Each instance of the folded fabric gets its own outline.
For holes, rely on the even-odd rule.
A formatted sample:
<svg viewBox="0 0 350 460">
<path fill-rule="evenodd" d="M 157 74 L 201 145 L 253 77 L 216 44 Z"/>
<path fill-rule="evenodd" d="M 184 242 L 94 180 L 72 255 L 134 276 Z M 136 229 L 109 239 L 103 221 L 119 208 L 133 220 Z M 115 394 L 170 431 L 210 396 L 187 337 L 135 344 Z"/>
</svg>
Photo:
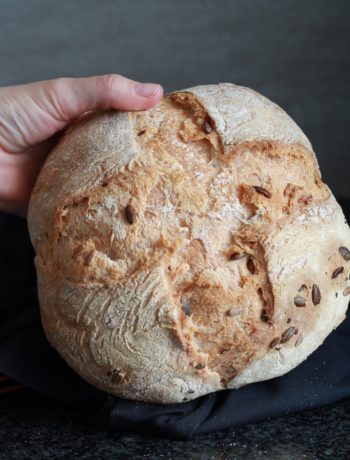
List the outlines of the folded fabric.
<svg viewBox="0 0 350 460">
<path fill-rule="evenodd" d="M 189 439 L 195 435 L 202 434 L 301 410 L 319 407 L 350 396 L 350 361 L 346 350 L 350 350 L 350 318 L 346 319 L 326 340 L 323 345 L 298 367 L 282 377 L 249 385 L 236 390 L 227 390 L 204 396 L 196 400 L 179 404 L 163 405 L 144 403 L 111 396 L 96 389 L 87 383 L 70 368 L 46 339 L 40 320 L 40 313 L 36 290 L 35 270 L 33 266 L 33 254 L 24 220 L 4 214 L 0 215 L 0 372 L 33 389 L 58 400 L 76 402 L 81 414 L 81 421 L 105 430 L 116 431 L 125 429 L 156 434 L 177 439 Z M 343 200 L 342 204 L 346 214 L 350 215 L 350 203 Z"/>
</svg>

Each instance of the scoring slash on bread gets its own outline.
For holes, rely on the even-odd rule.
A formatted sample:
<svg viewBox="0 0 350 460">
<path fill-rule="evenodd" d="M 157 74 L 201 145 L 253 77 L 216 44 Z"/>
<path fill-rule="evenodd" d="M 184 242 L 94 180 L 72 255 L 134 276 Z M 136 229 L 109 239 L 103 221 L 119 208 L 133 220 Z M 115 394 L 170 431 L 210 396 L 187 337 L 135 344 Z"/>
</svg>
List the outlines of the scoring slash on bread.
<svg viewBox="0 0 350 460">
<path fill-rule="evenodd" d="M 117 396 L 157 403 L 179 403 L 219 390 L 231 389 L 284 374 L 306 359 L 345 317 L 350 291 L 350 232 L 341 209 L 328 187 L 323 183 L 312 146 L 301 130 L 281 108 L 251 89 L 226 83 L 193 87 L 167 95 L 157 106 L 143 112 L 123 112 L 111 111 L 85 114 L 64 136 L 48 158 L 40 174 L 31 197 L 28 221 L 31 238 L 36 251 L 36 264 L 42 323 L 48 340 L 74 370 L 95 387 Z"/>
</svg>

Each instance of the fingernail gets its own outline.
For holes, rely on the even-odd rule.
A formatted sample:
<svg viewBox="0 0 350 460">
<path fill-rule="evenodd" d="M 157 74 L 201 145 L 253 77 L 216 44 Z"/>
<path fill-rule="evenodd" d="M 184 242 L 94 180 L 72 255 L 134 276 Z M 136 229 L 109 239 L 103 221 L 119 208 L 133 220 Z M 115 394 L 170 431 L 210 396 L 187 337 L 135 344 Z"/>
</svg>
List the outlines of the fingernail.
<svg viewBox="0 0 350 460">
<path fill-rule="evenodd" d="M 146 83 L 142 84 L 143 83 L 137 83 L 135 87 L 135 92 L 138 96 L 145 97 L 149 97 L 154 95 L 160 90 L 160 86 L 157 84 Z"/>
</svg>

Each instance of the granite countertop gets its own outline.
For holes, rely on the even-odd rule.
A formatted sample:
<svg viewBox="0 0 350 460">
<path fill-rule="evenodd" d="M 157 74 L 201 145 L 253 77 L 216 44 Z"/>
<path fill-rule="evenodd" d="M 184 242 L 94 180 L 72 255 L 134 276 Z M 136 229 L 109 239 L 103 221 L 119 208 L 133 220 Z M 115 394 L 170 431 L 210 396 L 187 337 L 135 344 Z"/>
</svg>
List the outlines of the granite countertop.
<svg viewBox="0 0 350 460">
<path fill-rule="evenodd" d="M 0 459 L 21 459 L 133 459 L 223 459 L 316 460 L 328 459 L 341 460 L 350 458 L 350 398 L 323 408 L 297 413 L 206 435 L 199 436 L 189 441 L 177 441 L 146 435 L 140 435 L 129 432 L 112 433 L 97 431 L 84 425 L 79 421 L 76 407 L 72 404 L 55 401 L 28 389 L 0 398 Z"/>
</svg>

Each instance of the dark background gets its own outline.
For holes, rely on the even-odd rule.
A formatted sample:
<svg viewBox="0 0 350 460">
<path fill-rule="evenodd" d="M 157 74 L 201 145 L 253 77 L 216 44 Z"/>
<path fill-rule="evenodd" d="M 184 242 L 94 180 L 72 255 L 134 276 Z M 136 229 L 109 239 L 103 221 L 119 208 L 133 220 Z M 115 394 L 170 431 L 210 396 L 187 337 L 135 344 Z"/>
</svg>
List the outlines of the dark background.
<svg viewBox="0 0 350 460">
<path fill-rule="evenodd" d="M 310 139 L 318 156 L 324 178 L 337 196 L 350 196 L 349 167 L 350 110 L 350 51 L 350 0 L 113 0 L 0 0 L 0 85 L 8 85 L 61 76 L 82 76 L 105 73 L 121 73 L 138 80 L 161 82 L 167 91 L 184 88 L 197 84 L 230 82 L 254 88 L 282 106 L 299 124 Z"/>
</svg>

